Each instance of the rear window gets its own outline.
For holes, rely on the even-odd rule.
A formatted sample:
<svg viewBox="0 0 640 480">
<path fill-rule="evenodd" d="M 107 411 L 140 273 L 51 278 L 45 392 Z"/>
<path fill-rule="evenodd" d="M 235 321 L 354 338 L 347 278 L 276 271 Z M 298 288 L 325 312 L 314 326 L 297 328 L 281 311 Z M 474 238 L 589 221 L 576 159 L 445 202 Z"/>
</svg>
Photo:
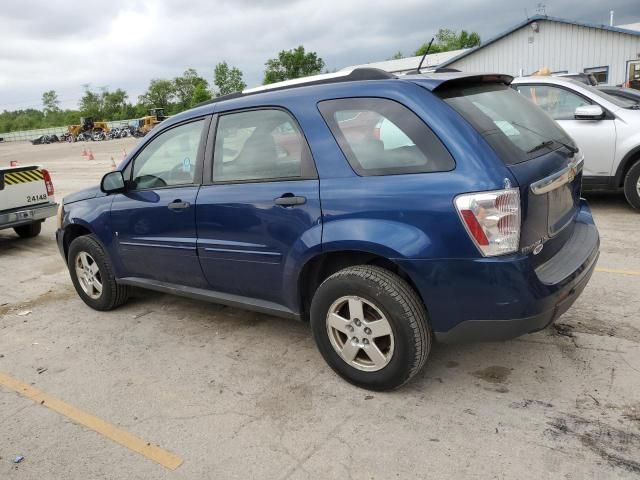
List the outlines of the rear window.
<svg viewBox="0 0 640 480">
<path fill-rule="evenodd" d="M 511 88 L 502 84 L 477 83 L 460 85 L 435 91 L 441 98 L 468 121 L 487 141 L 506 164 L 515 164 L 537 157 L 562 146 L 561 142 L 573 145 L 573 141 L 567 135 L 549 116 Z"/>
<path fill-rule="evenodd" d="M 455 166 L 453 159 L 442 143 L 423 121 L 407 108 L 395 101 L 379 98 L 348 98 L 319 102 L 319 109 L 351 166 L 359 176 L 435 172 L 452 170 Z"/>
</svg>

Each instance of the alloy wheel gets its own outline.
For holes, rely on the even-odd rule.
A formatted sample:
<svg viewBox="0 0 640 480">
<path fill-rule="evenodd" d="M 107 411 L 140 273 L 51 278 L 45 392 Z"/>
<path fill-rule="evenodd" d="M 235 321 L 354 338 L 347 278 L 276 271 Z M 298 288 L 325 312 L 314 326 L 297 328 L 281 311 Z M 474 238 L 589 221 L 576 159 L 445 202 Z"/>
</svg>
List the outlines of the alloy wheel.
<svg viewBox="0 0 640 480">
<path fill-rule="evenodd" d="M 75 264 L 75 270 L 78 281 L 84 293 L 93 299 L 97 299 L 101 296 L 103 288 L 102 280 L 99 267 L 94 258 L 88 253 L 84 251 L 80 251 L 76 257 Z"/>
<path fill-rule="evenodd" d="M 341 358 L 351 366 L 361 371 L 377 371 L 387 366 L 393 356 L 394 346 L 394 336 L 390 323 L 382 311 L 371 302 L 358 296 L 345 296 L 336 300 L 328 310 L 326 321 L 327 330 L 331 345 Z"/>
</svg>

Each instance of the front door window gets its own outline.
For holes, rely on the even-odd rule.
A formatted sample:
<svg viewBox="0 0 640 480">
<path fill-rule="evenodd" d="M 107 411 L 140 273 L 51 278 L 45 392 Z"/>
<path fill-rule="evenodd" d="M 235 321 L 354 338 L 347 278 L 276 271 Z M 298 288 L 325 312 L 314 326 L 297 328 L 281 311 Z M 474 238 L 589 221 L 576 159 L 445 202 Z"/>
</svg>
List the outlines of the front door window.
<svg viewBox="0 0 640 480">
<path fill-rule="evenodd" d="M 162 188 L 164 187 L 194 184 L 194 179 L 197 155 L 204 124 L 204 120 L 199 120 L 170 129 L 153 139 L 134 160 L 132 178 L 133 186 L 135 190 Z"/>
<path fill-rule="evenodd" d="M 584 98 L 563 88 L 544 85 L 517 85 L 518 92 L 522 94 L 547 113 L 555 120 L 570 120 L 574 119 L 575 109 L 581 106 L 590 105 L 590 102 Z"/>
</svg>

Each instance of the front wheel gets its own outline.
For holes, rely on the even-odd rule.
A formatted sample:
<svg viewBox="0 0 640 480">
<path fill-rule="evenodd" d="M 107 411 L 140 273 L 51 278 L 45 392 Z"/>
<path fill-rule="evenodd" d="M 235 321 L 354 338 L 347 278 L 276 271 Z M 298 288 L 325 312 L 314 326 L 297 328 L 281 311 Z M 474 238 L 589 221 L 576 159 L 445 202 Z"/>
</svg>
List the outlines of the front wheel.
<svg viewBox="0 0 640 480">
<path fill-rule="evenodd" d="M 313 297 L 311 308 L 311 325 L 314 338 L 319 350 L 331 368 L 346 380 L 362 388 L 381 391 L 397 388 L 411 379 L 424 365 L 431 347 L 431 333 L 425 309 L 418 295 L 402 278 L 387 270 L 374 266 L 363 265 L 344 269 L 327 278 L 320 286 Z"/>
<path fill-rule="evenodd" d="M 624 189 L 625 196 L 629 204 L 636 209 L 640 209 L 640 160 L 638 160 L 629 170 L 625 176 Z"/>
<path fill-rule="evenodd" d="M 94 309 L 104 311 L 113 309 L 125 303 L 128 298 L 128 287 L 117 283 L 109 260 L 103 249 L 93 235 L 86 235 L 74 239 L 69 247 L 68 260 L 68 267 L 73 284 L 78 294 L 87 305 Z"/>
</svg>

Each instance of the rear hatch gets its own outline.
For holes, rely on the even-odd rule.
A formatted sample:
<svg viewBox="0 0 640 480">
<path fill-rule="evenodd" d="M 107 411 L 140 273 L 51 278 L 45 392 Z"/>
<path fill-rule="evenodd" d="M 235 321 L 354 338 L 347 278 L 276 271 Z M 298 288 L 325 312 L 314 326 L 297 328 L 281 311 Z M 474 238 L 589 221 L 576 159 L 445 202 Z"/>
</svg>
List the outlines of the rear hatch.
<svg viewBox="0 0 640 480">
<path fill-rule="evenodd" d="M 26 166 L 22 167 L 0 168 L 0 211 L 16 209 L 49 202 L 49 200 L 42 170 L 36 166 Z"/>
<path fill-rule="evenodd" d="M 520 250 L 526 253 L 534 250 L 537 245 L 543 243 L 544 247 L 534 261 L 537 265 L 542 263 L 558 251 L 571 236 L 575 217 L 579 209 L 582 173 L 582 156 L 564 130 L 544 112 L 502 82 L 465 81 L 447 82 L 433 91 L 462 116 L 484 137 L 518 182 L 521 200 L 521 219 Z"/>
</svg>

